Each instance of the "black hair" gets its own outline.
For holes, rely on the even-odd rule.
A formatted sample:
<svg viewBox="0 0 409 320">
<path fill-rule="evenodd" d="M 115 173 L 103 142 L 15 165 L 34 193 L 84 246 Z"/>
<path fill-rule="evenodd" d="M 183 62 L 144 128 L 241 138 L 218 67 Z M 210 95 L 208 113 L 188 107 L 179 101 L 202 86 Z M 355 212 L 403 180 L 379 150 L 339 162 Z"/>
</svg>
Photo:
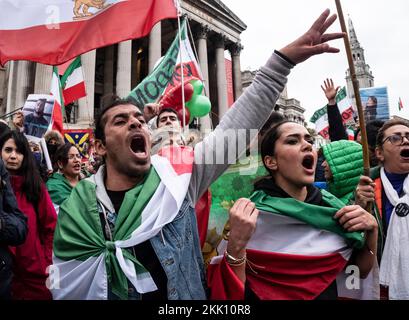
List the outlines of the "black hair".
<svg viewBox="0 0 409 320">
<path fill-rule="evenodd" d="M 54 166 L 54 171 L 57 171 L 58 169 L 58 161 L 62 161 L 60 162 L 64 165 L 63 166 L 67 165 L 69 158 L 68 160 L 68 155 L 71 148 L 73 147 L 77 149 L 78 151 L 78 148 L 74 145 L 70 143 L 66 143 L 60 146 L 59 146 L 55 153 L 53 161 Z"/>
<path fill-rule="evenodd" d="M 377 103 L 377 97 L 375 96 L 369 96 L 367 101 L 372 100 L 376 105 Z"/>
<path fill-rule="evenodd" d="M 1 122 L 0 123 L 0 139 L 9 132 L 11 131 L 10 127 L 5 123 Z"/>
<path fill-rule="evenodd" d="M 261 143 L 261 155 L 263 162 L 264 165 L 268 172 L 271 174 L 271 173 L 270 169 L 266 166 L 264 160 L 265 156 L 270 155 L 270 156 L 274 155 L 275 151 L 275 145 L 276 141 L 280 138 L 281 134 L 280 128 L 283 124 L 290 123 L 295 123 L 295 122 L 288 120 L 284 120 L 277 123 L 270 128 L 264 135 L 263 139 Z"/>
<path fill-rule="evenodd" d="M 26 137 L 21 133 L 15 130 L 11 130 L 2 136 L 0 142 L 0 150 L 3 149 L 4 144 L 10 139 L 13 139 L 17 147 L 17 151 L 23 155 L 23 160 L 21 166 L 17 172 L 17 174 L 23 177 L 23 181 L 22 190 L 28 201 L 36 208 L 40 199 L 41 195 L 41 187 L 42 181 L 39 170 L 37 166 L 33 155 L 30 148 Z"/>
<path fill-rule="evenodd" d="M 382 127 L 384 124 L 386 122 L 378 119 L 377 120 L 369 121 L 366 125 L 367 135 L 369 148 L 370 147 L 374 149 L 375 149 L 377 144 L 377 136 L 379 131 Z"/>
<path fill-rule="evenodd" d="M 165 112 L 170 112 L 175 114 L 179 121 L 180 121 L 178 114 L 175 109 L 171 108 L 163 108 L 159 113 L 156 120 L 156 126 L 158 127 L 159 125 L 160 115 L 164 113 Z"/>
<path fill-rule="evenodd" d="M 101 140 L 104 145 L 105 143 L 105 131 L 104 133 L 106 122 L 104 116 L 107 111 L 117 106 L 130 104 L 135 106 L 141 110 L 142 113 L 143 109 L 143 108 L 136 103 L 134 99 L 130 98 L 121 99 L 115 96 L 113 96 L 109 103 L 105 106 L 104 105 L 96 118 L 94 135 L 95 139 Z"/>
<path fill-rule="evenodd" d="M 261 137 L 264 136 L 269 129 L 276 124 L 277 124 L 285 120 L 284 116 L 280 113 L 276 111 L 273 111 L 263 126 L 260 130 L 259 134 Z"/>
</svg>

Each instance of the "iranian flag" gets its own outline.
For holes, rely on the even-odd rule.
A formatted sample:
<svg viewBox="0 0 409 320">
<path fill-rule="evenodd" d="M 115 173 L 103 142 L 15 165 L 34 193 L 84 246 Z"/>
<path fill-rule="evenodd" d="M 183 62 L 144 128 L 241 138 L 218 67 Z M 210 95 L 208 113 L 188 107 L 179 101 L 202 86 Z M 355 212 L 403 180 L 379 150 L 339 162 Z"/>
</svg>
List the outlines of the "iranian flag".
<svg viewBox="0 0 409 320">
<path fill-rule="evenodd" d="M 132 39 L 143 37 L 150 33 L 153 26 L 160 20 L 177 17 L 177 11 L 173 0 L 94 0 L 90 1 L 80 0 L 44 0 L 40 1 L 26 0 L 2 0 L 0 15 L 0 62 L 3 66 L 8 60 L 28 60 L 51 65 L 57 65 L 65 62 L 93 49 Z"/>
<path fill-rule="evenodd" d="M 61 82 L 59 76 L 57 67 L 53 66 L 53 72 L 50 91 L 53 96 L 55 100 L 53 109 L 51 122 L 50 125 L 53 130 L 56 130 L 63 134 L 63 118 L 64 120 L 63 114 L 65 113 L 64 102 L 62 92 Z"/>
<path fill-rule="evenodd" d="M 398 104 L 398 108 L 400 112 L 403 108 L 403 104 L 401 98 L 399 97 Z"/>
<path fill-rule="evenodd" d="M 165 56 L 163 56 L 158 64 L 148 76 L 132 90 L 128 97 L 134 100 L 139 105 L 143 106 L 148 103 L 155 102 L 171 90 L 174 89 L 180 85 L 182 80 L 182 68 L 183 72 L 184 82 L 194 79 L 203 79 L 200 68 L 192 49 L 187 33 L 187 25 L 186 20 L 182 20 L 181 27 Z M 179 35 L 180 33 L 181 43 L 179 40 Z"/>
<path fill-rule="evenodd" d="M 353 141 L 355 140 L 355 132 L 353 128 L 351 127 L 347 127 L 346 130 L 348 138 L 348 140 Z"/>
<path fill-rule="evenodd" d="M 256 230 L 247 246 L 247 257 L 250 262 L 247 274 L 247 281 L 252 291 L 262 300 L 312 300 L 329 287 L 346 265 L 352 252 L 342 237 L 316 228 L 292 218 L 262 211 L 259 215 Z M 234 274 L 222 255 L 212 259 L 208 272 L 212 294 L 211 299 L 244 299 L 244 287 Z M 227 243 L 224 239 L 219 248 L 219 252 L 224 252 L 223 246 L 227 248 Z M 227 287 L 227 291 L 223 288 Z"/>
<path fill-rule="evenodd" d="M 361 248 L 364 242 L 363 234 L 356 232 L 347 234 L 333 217 L 344 204 L 326 191 L 322 191 L 323 202 L 330 207 L 325 207 L 301 202 L 291 198 L 280 198 L 268 197 L 263 191 L 256 191 L 251 198 L 255 203 L 260 212 L 257 221 L 256 229 L 247 245 L 246 285 L 262 300 L 311 300 L 316 298 L 336 281 L 339 296 L 346 297 L 364 296 L 362 292 L 356 292 L 350 293 L 345 279 L 347 275 L 344 271 L 350 258 L 354 247 Z M 210 298 L 219 300 L 230 299 L 244 299 L 244 287 L 222 254 L 213 258 L 208 268 L 208 282 L 211 292 Z M 224 253 L 228 243 L 224 240 L 219 244 L 218 253 Z M 360 288 L 374 288 L 368 284 Z M 373 283 L 373 279 L 369 278 L 369 284 Z"/>
<path fill-rule="evenodd" d="M 63 92 L 64 102 L 66 105 L 81 98 L 86 96 L 85 84 L 82 67 L 81 61 L 81 57 L 77 57 L 71 62 L 64 72 L 61 77 L 61 84 L 63 88 Z"/>
<path fill-rule="evenodd" d="M 167 146 L 159 154 L 152 156 L 151 161 L 153 167 L 146 176 L 143 189 L 139 194 L 137 187 L 128 191 L 120 209 L 129 213 L 125 220 L 117 221 L 112 241 L 106 241 L 102 232 L 97 203 L 113 213 L 114 209 L 103 193 L 95 192 L 95 187 L 104 189 L 104 175 L 102 171 L 85 180 L 74 189 L 70 197 L 61 205 L 54 237 L 53 264 L 50 268 L 49 287 L 55 300 L 67 299 L 72 300 L 103 300 L 108 298 L 108 288 L 121 299 L 128 299 L 128 281 L 132 283 L 139 293 L 153 292 L 157 287 L 147 269 L 137 261 L 129 249 L 156 236 L 164 226 L 173 221 L 181 208 L 187 193 L 193 167 L 194 152 L 191 147 Z"/>
<path fill-rule="evenodd" d="M 336 99 L 337 105 L 343 120 L 343 124 L 351 124 L 354 122 L 353 115 L 353 107 L 350 101 L 347 96 L 346 89 L 344 86 L 337 94 Z M 315 128 L 316 132 L 326 139 L 329 139 L 328 114 L 327 116 L 327 105 L 314 113 L 310 121 L 315 124 Z"/>
</svg>

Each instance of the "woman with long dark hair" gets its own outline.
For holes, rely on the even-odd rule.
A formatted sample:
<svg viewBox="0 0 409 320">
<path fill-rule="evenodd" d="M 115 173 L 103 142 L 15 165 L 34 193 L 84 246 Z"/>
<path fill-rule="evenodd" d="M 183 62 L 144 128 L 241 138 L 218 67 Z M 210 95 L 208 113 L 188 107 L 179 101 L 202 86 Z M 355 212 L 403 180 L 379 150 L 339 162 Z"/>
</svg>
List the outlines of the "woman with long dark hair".
<svg viewBox="0 0 409 320">
<path fill-rule="evenodd" d="M 16 197 L 19 209 L 28 217 L 28 234 L 25 243 L 19 246 L 10 248 L 14 256 L 14 265 L 13 269 L 14 275 L 12 283 L 12 297 L 15 299 L 51 299 L 51 295 L 45 284 L 47 277 L 47 267 L 52 264 L 52 250 L 53 236 L 57 217 L 47 190 L 41 178 L 27 140 L 22 133 L 15 131 L 11 131 L 1 138 L 0 143 L 1 157 L 10 175 L 10 181 Z"/>
<path fill-rule="evenodd" d="M 271 128 L 266 134 L 261 145 L 262 158 L 269 175 L 255 183 L 255 190 L 250 199 L 239 199 L 232 207 L 229 214 L 228 241 L 223 241 L 219 249 L 220 256 L 213 258 L 208 270 L 209 285 L 212 299 L 241 299 L 245 298 L 268 299 L 335 299 L 339 296 L 345 296 L 345 281 L 340 281 L 348 264 L 352 265 L 356 283 L 360 284 L 360 278 L 366 278 L 371 271 L 376 259 L 377 237 L 378 226 L 375 218 L 359 206 L 345 206 L 343 202 L 324 190 L 320 190 L 313 186 L 317 155 L 313 145 L 313 140 L 305 127 L 289 121 L 283 121 Z"/>
</svg>

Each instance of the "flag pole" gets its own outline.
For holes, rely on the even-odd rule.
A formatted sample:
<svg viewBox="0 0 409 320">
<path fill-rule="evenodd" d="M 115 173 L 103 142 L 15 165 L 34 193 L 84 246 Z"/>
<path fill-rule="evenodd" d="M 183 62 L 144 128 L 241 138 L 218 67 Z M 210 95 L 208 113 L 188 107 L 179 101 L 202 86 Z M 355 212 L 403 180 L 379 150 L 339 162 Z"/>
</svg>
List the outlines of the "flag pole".
<svg viewBox="0 0 409 320">
<path fill-rule="evenodd" d="M 24 108 L 22 107 L 19 108 L 14 110 L 10 112 L 0 116 L 0 119 L 5 119 L 10 118 L 16 113 L 22 110 Z"/>
<path fill-rule="evenodd" d="M 359 91 L 359 83 L 357 78 L 355 69 L 352 57 L 352 53 L 348 36 L 345 22 L 340 0 L 335 0 L 339 19 L 341 25 L 341 29 L 344 34 L 344 41 L 349 67 L 351 77 L 354 91 L 359 118 L 359 122 L 361 133 L 361 142 L 363 150 L 364 170 L 364 175 L 369 176 L 370 169 L 369 152 L 367 134 L 363 110 L 362 103 Z"/>
<path fill-rule="evenodd" d="M 178 18 L 177 19 L 178 23 L 178 27 L 179 33 L 178 31 L 179 43 L 179 53 L 180 57 L 181 73 L 181 80 L 182 100 L 182 114 L 183 120 L 182 118 L 183 129 L 183 133 L 185 130 L 186 126 L 186 122 L 185 117 L 186 119 L 185 101 L 184 80 L 184 70 L 183 66 L 182 47 L 181 26 L 180 19 L 181 15 L 182 15 L 180 2 L 179 0 L 175 3 L 177 3 Z"/>
</svg>

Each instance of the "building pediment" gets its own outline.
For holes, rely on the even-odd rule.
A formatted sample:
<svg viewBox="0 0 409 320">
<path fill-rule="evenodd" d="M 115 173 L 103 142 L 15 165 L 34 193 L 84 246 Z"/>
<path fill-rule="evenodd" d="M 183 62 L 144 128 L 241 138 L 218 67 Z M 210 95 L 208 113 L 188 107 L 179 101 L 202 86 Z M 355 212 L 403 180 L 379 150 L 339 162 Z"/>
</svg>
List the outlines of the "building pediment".
<svg viewBox="0 0 409 320">
<path fill-rule="evenodd" d="M 210 30 L 223 35 L 229 40 L 233 42 L 237 42 L 240 41 L 240 35 L 247 27 L 245 23 L 240 19 L 220 0 L 186 0 L 182 2 L 182 7 L 187 14 L 193 19 L 198 22 L 209 27 Z"/>
<path fill-rule="evenodd" d="M 244 31 L 247 27 L 245 23 L 234 14 L 222 1 L 218 0 L 201 0 L 199 1 L 213 9 L 215 13 L 217 12 L 219 16 L 222 16 L 227 18 L 233 22 Z"/>
</svg>

